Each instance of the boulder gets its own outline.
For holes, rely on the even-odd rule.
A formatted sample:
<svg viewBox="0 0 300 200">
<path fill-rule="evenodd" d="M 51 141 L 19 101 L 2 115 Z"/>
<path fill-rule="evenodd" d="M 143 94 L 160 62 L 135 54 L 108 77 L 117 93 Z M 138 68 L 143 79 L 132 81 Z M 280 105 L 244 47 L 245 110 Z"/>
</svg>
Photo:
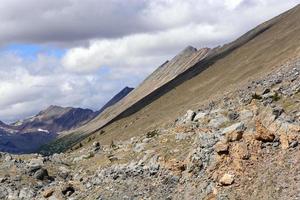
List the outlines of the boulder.
<svg viewBox="0 0 300 200">
<path fill-rule="evenodd" d="M 96 141 L 96 142 L 93 143 L 92 146 L 93 151 L 96 152 L 100 150 L 101 148 L 101 147 L 100 143 Z"/>
<path fill-rule="evenodd" d="M 52 196 L 54 192 L 54 189 L 50 188 L 52 189 L 49 189 L 45 190 L 42 194 L 44 198 L 48 198 Z"/>
<path fill-rule="evenodd" d="M 208 126 L 212 127 L 213 128 L 217 128 L 215 129 L 221 128 L 219 127 L 229 121 L 228 118 L 223 115 L 219 115 L 215 117 L 209 121 Z"/>
<path fill-rule="evenodd" d="M 246 121 L 251 120 L 253 116 L 254 116 L 252 111 L 248 110 L 242 110 L 240 113 L 240 117 L 238 118 L 242 121 Z"/>
<path fill-rule="evenodd" d="M 194 111 L 190 110 L 189 109 L 186 113 L 179 121 L 180 124 L 188 124 L 192 122 L 193 121 L 196 114 Z"/>
<path fill-rule="evenodd" d="M 271 142 L 275 139 L 275 135 L 262 125 L 262 123 L 258 121 L 256 121 L 256 132 L 254 136 L 255 139 L 259 141 L 266 142 Z"/>
<path fill-rule="evenodd" d="M 33 198 L 37 195 L 36 194 L 33 189 L 25 187 L 26 188 L 22 188 L 19 193 L 19 199 L 35 199 Z"/>
<path fill-rule="evenodd" d="M 228 143 L 226 143 L 221 141 L 217 143 L 216 143 L 214 147 L 215 150 L 219 155 L 224 154 L 228 154 L 229 147 Z"/>
<path fill-rule="evenodd" d="M 223 175 L 219 182 L 221 183 L 219 184 L 226 186 L 230 185 L 234 183 L 234 175 L 226 173 L 226 174 Z"/>
<path fill-rule="evenodd" d="M 58 176 L 62 178 L 63 179 L 67 179 L 69 177 L 70 171 L 70 170 L 63 166 L 62 165 L 59 169 Z"/>
<path fill-rule="evenodd" d="M 228 142 L 240 141 L 238 140 L 242 139 L 243 135 L 243 132 L 237 132 L 233 131 L 235 132 L 230 132 L 226 134 L 226 138 Z"/>
<path fill-rule="evenodd" d="M 31 161 L 27 164 L 29 173 L 33 173 L 39 169 L 41 169 L 43 167 L 44 163 L 44 159 L 42 158 L 38 158 L 34 159 L 30 160 Z"/>
<path fill-rule="evenodd" d="M 193 120 L 196 121 L 200 121 L 205 118 L 206 115 L 207 117 L 207 113 L 203 112 L 200 112 L 196 114 Z"/>
<path fill-rule="evenodd" d="M 49 177 L 47 169 L 42 168 L 38 170 L 34 173 L 34 177 L 38 180 L 44 180 Z"/>
<path fill-rule="evenodd" d="M 227 134 L 227 133 L 235 131 L 236 132 L 243 132 L 245 129 L 244 123 L 240 122 L 236 123 L 231 125 L 231 126 L 224 128 L 222 132 L 223 134 Z"/>
<path fill-rule="evenodd" d="M 250 158 L 250 154 L 248 150 L 247 144 L 242 142 L 240 143 L 238 143 L 233 146 L 231 150 L 232 153 L 234 158 L 239 159 L 246 160 Z"/>
</svg>

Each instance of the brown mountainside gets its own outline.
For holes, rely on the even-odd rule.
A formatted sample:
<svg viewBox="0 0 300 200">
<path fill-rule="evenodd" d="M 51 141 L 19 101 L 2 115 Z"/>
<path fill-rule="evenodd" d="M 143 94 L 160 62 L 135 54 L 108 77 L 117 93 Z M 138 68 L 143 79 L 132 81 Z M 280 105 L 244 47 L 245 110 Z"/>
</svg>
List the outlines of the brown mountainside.
<svg viewBox="0 0 300 200">
<path fill-rule="evenodd" d="M 197 108 L 206 101 L 211 100 L 219 94 L 227 90 L 239 87 L 246 81 L 250 79 L 255 79 L 263 73 L 269 72 L 281 64 L 300 56 L 300 5 L 258 26 L 231 43 L 209 51 L 208 55 L 206 55 L 208 50 L 201 50 L 206 52 L 204 53 L 199 51 L 186 58 L 184 63 L 180 63 L 173 67 L 183 67 L 183 68 L 179 76 L 174 79 L 167 79 L 162 82 L 158 81 L 160 87 L 155 90 L 151 90 L 144 91 L 148 88 L 157 88 L 153 85 L 147 85 L 147 80 L 143 83 L 122 101 L 115 105 L 113 109 L 108 110 L 83 127 L 71 133 L 69 133 L 55 142 L 49 145 L 46 149 L 51 151 L 64 150 L 60 147 L 69 147 L 75 144 L 83 138 L 94 133 L 99 133 L 99 138 L 101 141 L 109 143 L 113 140 L 121 140 L 129 138 L 135 135 L 144 134 L 159 125 L 174 121 L 175 118 L 190 108 Z M 134 97 L 139 92 L 139 98 L 146 96 L 138 102 Z M 101 129 L 105 130 L 105 134 L 100 134 L 104 132 Z M 187 63 L 188 67 L 183 66 Z M 151 91 L 150 95 L 145 96 Z"/>
</svg>

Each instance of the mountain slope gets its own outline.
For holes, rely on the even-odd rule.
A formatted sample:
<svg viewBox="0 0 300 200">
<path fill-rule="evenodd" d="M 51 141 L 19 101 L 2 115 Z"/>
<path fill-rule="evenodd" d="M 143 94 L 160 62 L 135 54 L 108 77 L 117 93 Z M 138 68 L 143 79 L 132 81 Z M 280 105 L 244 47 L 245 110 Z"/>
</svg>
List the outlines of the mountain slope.
<svg viewBox="0 0 300 200">
<path fill-rule="evenodd" d="M 134 88 L 126 87 L 124 88 L 117 94 L 106 103 L 98 112 L 99 114 L 101 113 L 107 108 L 114 105 L 115 104 L 121 100 L 131 92 Z"/>
<path fill-rule="evenodd" d="M 115 104 L 119 109 L 110 110 L 97 117 L 89 123 L 71 134 L 61 138 L 47 148 L 47 150 L 52 149 L 56 151 L 58 146 L 74 145 L 83 138 L 95 133 L 98 138 L 105 143 L 109 143 L 113 140 L 121 140 L 129 138 L 135 135 L 144 134 L 154 129 L 159 125 L 172 122 L 179 115 L 189 108 L 195 108 L 200 106 L 206 101 L 211 101 L 215 97 L 227 91 L 238 87 L 248 80 L 257 78 L 262 74 L 268 73 L 281 64 L 300 56 L 300 7 L 299 5 L 283 14 L 273 19 L 258 26 L 233 42 L 218 48 L 209 51 L 208 55 L 201 59 L 193 60 L 193 56 L 186 59 L 186 63 L 190 61 L 192 66 L 189 66 L 187 70 L 176 78 L 163 82 L 163 86 L 156 89 L 149 95 L 139 101 L 124 109 L 120 109 L 125 99 L 130 102 L 130 98 L 134 96 L 134 91 L 119 104 Z M 143 88 L 143 84 L 141 84 L 136 90 Z M 113 112 L 117 110 L 123 112 Z M 180 64 L 178 67 L 184 66 Z"/>
</svg>

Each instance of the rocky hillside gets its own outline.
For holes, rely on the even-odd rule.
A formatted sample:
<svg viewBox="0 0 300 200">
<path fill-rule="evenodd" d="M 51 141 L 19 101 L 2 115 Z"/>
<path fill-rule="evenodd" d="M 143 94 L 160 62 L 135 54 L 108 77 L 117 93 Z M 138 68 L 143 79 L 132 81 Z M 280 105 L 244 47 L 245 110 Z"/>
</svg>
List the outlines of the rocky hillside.
<svg viewBox="0 0 300 200">
<path fill-rule="evenodd" d="M 69 130 L 81 126 L 90 120 L 95 117 L 96 113 L 91 110 L 87 109 L 75 108 L 67 107 L 67 108 L 56 106 L 50 106 L 50 107 L 42 111 L 36 115 L 30 118 L 20 121 L 8 125 L 2 122 L 0 124 L 0 134 L 1 138 L 0 145 L 0 151 L 6 152 L 17 153 L 24 153 L 33 152 L 37 150 L 40 146 L 51 141 L 56 138 L 59 132 Z"/>
<path fill-rule="evenodd" d="M 92 135 L 84 142 L 75 146 L 68 152 L 44 157 L 40 155 L 20 155 L 0 154 L 0 199 L 123 199 L 203 199 L 207 200 L 220 199 L 292 199 L 299 199 L 300 179 L 299 175 L 300 149 L 300 56 L 299 59 L 287 62 L 255 80 L 247 81 L 237 89 L 221 94 L 214 99 L 200 105 L 195 109 L 186 110 L 184 114 L 175 118 L 169 123 L 159 126 L 143 134 L 123 140 L 114 140 L 109 144 L 98 140 L 96 135 Z"/>
<path fill-rule="evenodd" d="M 227 91 L 237 89 L 248 81 L 255 80 L 260 76 L 269 72 L 274 69 L 278 68 L 283 64 L 300 56 L 300 5 L 262 24 L 251 30 L 236 40 L 223 46 L 212 49 L 201 49 L 197 51 L 193 48 L 189 47 L 171 61 L 165 63 L 160 67 L 138 87 L 121 101 L 109 109 L 81 128 L 71 132 L 66 133 L 56 141 L 44 148 L 44 152 L 59 152 L 67 149 L 91 135 L 95 135 L 98 139 L 108 144 L 113 140 L 126 140 L 131 137 L 141 135 L 157 127 L 171 122 L 173 118 L 183 113 L 190 108 L 196 109 L 200 105 L 213 99 Z M 179 72 L 175 70 L 179 68 Z"/>
<path fill-rule="evenodd" d="M 77 129 L 70 132 L 66 132 L 62 134 L 58 141 L 63 141 L 63 144 L 51 143 L 42 148 L 42 152 L 46 153 L 53 152 L 61 151 L 63 147 L 63 149 L 68 148 L 75 143 L 76 143 L 91 134 L 99 130 L 103 127 L 117 119 L 122 113 L 128 115 L 137 111 L 144 107 L 150 103 L 164 93 L 159 92 L 160 94 L 157 92 L 164 87 L 168 82 L 177 78 L 181 74 L 185 72 L 198 62 L 206 57 L 209 53 L 210 49 L 206 48 L 198 50 L 196 48 L 189 46 L 181 52 L 170 61 L 167 61 L 163 64 L 148 77 L 135 89 L 127 95 L 121 100 L 106 109 L 102 112 L 94 119 L 85 125 Z"/>
</svg>

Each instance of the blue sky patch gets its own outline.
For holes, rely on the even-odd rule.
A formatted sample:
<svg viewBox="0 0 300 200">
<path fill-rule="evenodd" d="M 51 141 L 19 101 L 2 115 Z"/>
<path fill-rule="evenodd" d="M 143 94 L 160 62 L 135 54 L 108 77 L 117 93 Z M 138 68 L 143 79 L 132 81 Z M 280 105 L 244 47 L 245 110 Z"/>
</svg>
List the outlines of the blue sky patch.
<svg viewBox="0 0 300 200">
<path fill-rule="evenodd" d="M 62 58 L 66 51 L 65 49 L 55 48 L 43 45 L 27 44 L 11 44 L 1 49 L 1 52 L 13 52 L 24 58 L 29 59 L 35 60 L 38 54 L 42 54 L 52 56 L 59 58 Z"/>
</svg>

